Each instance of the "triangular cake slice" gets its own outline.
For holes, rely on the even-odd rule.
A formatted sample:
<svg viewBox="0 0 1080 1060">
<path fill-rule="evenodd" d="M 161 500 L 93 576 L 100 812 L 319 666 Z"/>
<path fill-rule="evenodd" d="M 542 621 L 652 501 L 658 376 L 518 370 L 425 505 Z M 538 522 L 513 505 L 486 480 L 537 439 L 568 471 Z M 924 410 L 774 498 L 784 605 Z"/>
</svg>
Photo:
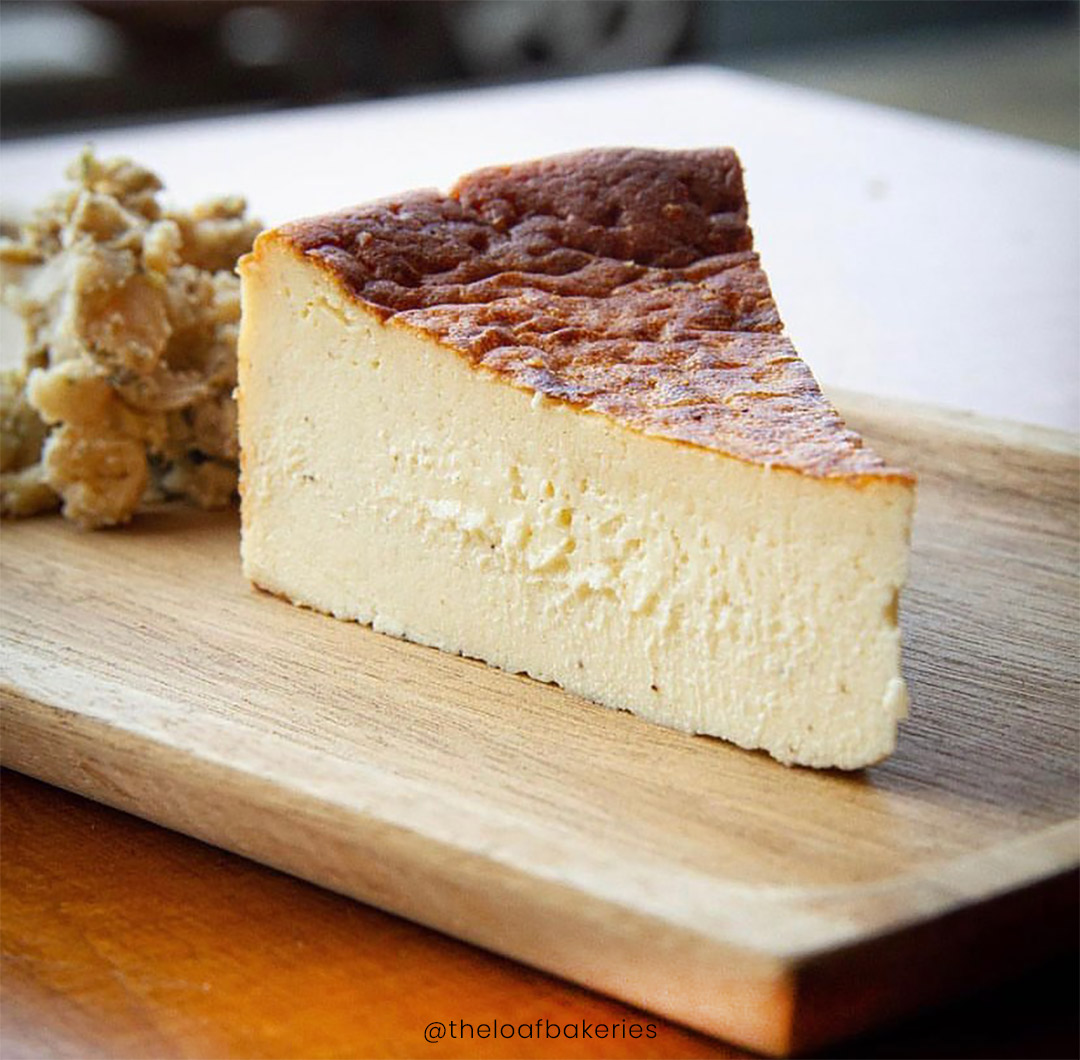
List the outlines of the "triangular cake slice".
<svg viewBox="0 0 1080 1060">
<path fill-rule="evenodd" d="M 679 729 L 719 736 L 789 763 L 857 768 L 889 754 L 906 707 L 897 617 L 914 495 L 913 476 L 882 461 L 845 427 L 785 335 L 751 239 L 740 165 L 733 150 L 669 151 L 595 150 L 473 173 L 446 195 L 427 190 L 266 231 L 242 263 L 243 321 L 239 345 L 244 569 L 255 585 L 330 614 L 561 685 L 589 699 Z"/>
</svg>

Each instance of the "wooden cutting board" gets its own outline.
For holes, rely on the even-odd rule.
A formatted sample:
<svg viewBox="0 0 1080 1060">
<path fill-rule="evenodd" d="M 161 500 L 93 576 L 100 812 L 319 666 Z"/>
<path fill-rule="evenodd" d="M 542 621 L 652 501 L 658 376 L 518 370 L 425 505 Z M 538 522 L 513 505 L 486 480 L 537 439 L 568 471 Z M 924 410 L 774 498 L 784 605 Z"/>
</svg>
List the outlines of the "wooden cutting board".
<svg viewBox="0 0 1080 1060">
<path fill-rule="evenodd" d="M 1069 945 L 1077 894 L 1079 713 L 1078 456 L 1069 437 L 849 397 L 841 406 L 881 450 L 921 473 L 910 585 L 904 600 L 905 663 L 914 705 L 894 757 L 857 775 L 790 769 L 711 739 L 681 735 L 587 703 L 555 688 L 307 612 L 250 588 L 240 575 L 235 515 L 165 510 L 121 531 L 84 535 L 52 517 L 4 527 L 2 537 L 3 763 L 742 1044 L 773 1054 L 806 1050 Z"/>
</svg>

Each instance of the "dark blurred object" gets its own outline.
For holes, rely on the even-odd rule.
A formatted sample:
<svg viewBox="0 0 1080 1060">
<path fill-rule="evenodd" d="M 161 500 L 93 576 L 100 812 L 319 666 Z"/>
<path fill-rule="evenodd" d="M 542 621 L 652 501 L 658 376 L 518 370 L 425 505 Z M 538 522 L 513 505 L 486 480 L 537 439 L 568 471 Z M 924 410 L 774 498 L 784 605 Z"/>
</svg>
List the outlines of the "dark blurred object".
<svg viewBox="0 0 1080 1060">
<path fill-rule="evenodd" d="M 1053 111 L 1057 116 L 1049 132 L 1035 124 L 1028 134 L 1070 143 L 1076 136 L 1076 0 L 877 0 L 503 0 L 82 0 L 5 0 L 0 6 L 0 89 L 4 98 L 0 135 L 10 137 L 203 113 L 376 97 L 436 89 L 645 67 L 675 62 L 716 62 L 889 103 L 993 125 L 997 110 Z M 912 97 L 910 87 L 926 78 L 927 63 L 952 70 L 954 83 L 998 87 L 978 114 L 948 113 L 957 95 L 949 83 Z M 893 49 L 880 70 L 874 48 L 885 44 Z M 1024 113 L 1004 126 L 1024 133 Z M 1019 50 L 1010 43 L 1018 33 L 1027 42 Z M 987 32 L 994 38 L 989 48 L 977 44 Z M 1055 62 L 1039 62 L 1049 48 Z"/>
<path fill-rule="evenodd" d="M 270 4 L 227 0 L 85 0 L 79 3 L 9 0 L 2 5 L 3 136 L 11 136 L 214 108 L 249 109 L 251 105 L 280 106 L 388 95 L 481 80 L 519 79 L 650 65 L 672 58 L 689 22 L 690 0 L 566 0 L 418 0 L 402 3 L 361 0 L 276 0 Z"/>
<path fill-rule="evenodd" d="M 487 76 L 531 77 L 573 72 L 590 72 L 658 65 L 674 55 L 686 32 L 693 4 L 684 0 L 597 0 L 551 3 L 544 0 L 467 0 L 446 7 L 447 22 L 454 51 L 469 73 Z"/>
<path fill-rule="evenodd" d="M 295 105 L 348 97 L 382 95 L 406 89 L 429 77 L 434 83 L 462 76 L 441 42 L 446 38 L 441 3 L 335 2 L 331 0 L 276 0 L 272 4 L 229 0 L 89 0 L 79 3 L 8 0 L 0 8 L 4 24 L 1 72 L 4 99 L 2 135 L 9 136 L 150 118 L 158 120 L 171 114 Z M 94 65 L 85 62 L 85 46 L 93 36 Z M 12 55 L 24 38 L 29 56 Z"/>
</svg>

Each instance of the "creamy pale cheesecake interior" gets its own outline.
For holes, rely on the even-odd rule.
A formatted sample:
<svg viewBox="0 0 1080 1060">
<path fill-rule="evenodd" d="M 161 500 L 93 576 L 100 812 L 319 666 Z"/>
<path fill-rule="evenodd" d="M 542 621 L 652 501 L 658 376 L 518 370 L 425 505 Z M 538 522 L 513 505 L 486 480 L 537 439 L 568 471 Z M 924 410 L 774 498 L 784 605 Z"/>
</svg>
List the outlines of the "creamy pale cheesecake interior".
<svg viewBox="0 0 1080 1060">
<path fill-rule="evenodd" d="M 265 232 L 242 263 L 243 315 L 239 347 L 244 569 L 254 584 L 312 608 L 557 684 L 595 701 L 680 729 L 716 735 L 791 763 L 856 769 L 890 753 L 906 706 L 897 618 L 914 492 L 911 474 L 883 462 L 846 429 L 785 336 L 752 242 L 739 162 L 731 150 L 676 152 L 611 149 L 473 173 L 446 195 L 424 191 Z"/>
</svg>

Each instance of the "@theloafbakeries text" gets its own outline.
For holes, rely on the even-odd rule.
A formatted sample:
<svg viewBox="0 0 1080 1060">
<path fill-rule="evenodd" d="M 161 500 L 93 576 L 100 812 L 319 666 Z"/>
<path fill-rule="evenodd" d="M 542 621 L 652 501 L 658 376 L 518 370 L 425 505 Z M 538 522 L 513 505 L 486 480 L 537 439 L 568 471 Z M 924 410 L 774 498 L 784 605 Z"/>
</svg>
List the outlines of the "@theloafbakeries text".
<svg viewBox="0 0 1080 1060">
<path fill-rule="evenodd" d="M 432 1021 L 425 1027 L 424 1036 L 427 1042 L 432 1043 L 448 1038 L 452 1040 L 497 1039 L 651 1039 L 656 1037 L 657 1026 L 652 1023 L 629 1022 L 625 1020 L 609 1023 L 583 1021 L 567 1023 L 540 1018 L 533 1022 L 517 1023 L 493 1019 L 487 1022 L 476 1022 L 459 1019 L 447 1021 Z"/>
</svg>

